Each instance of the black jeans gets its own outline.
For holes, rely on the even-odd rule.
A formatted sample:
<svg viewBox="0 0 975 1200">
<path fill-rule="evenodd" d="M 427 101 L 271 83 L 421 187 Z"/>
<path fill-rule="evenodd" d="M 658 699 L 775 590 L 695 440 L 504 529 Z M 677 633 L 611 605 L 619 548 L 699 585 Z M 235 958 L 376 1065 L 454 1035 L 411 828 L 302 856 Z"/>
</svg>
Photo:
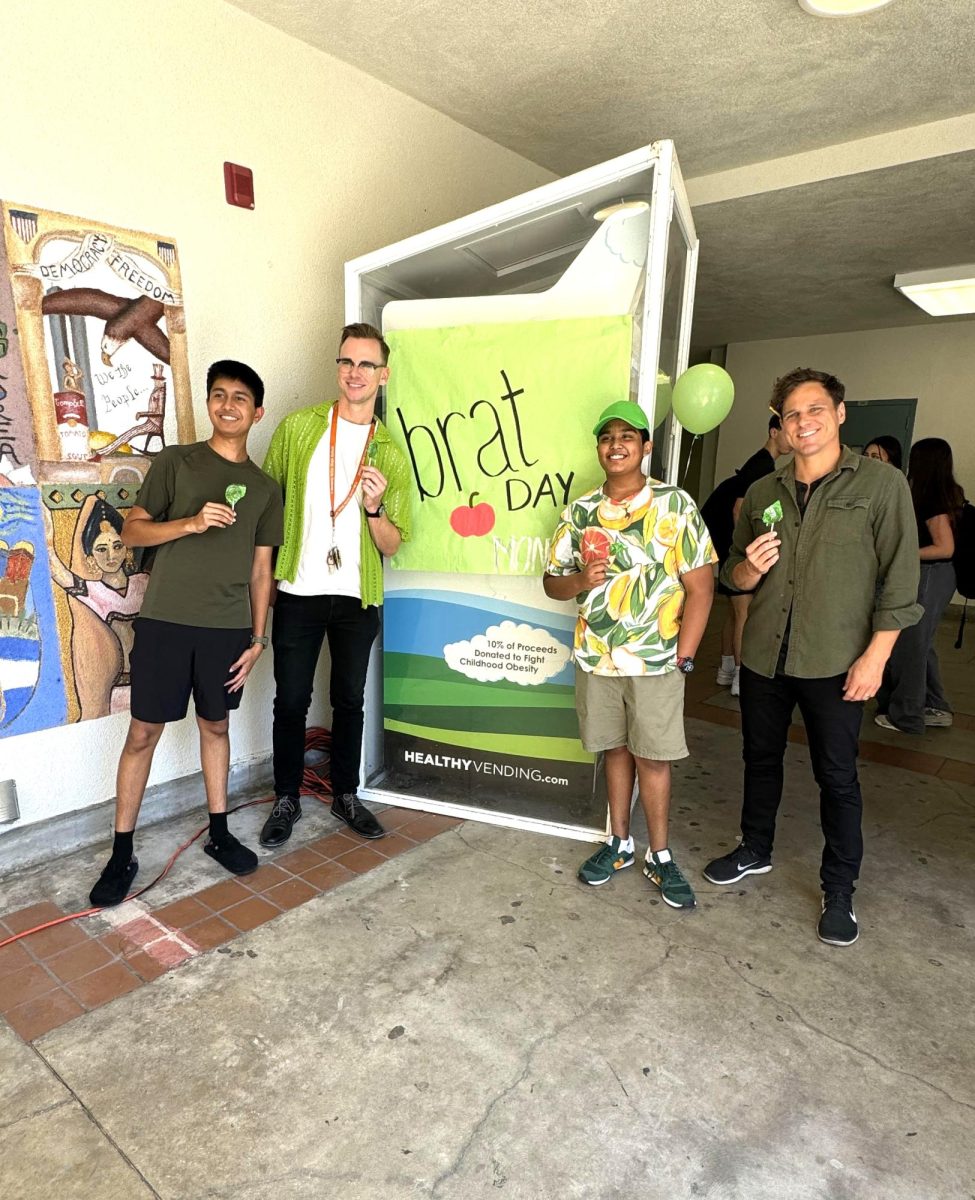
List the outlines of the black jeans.
<svg viewBox="0 0 975 1200">
<path fill-rule="evenodd" d="M 275 792 L 279 796 L 299 796 L 304 768 L 305 723 L 312 696 L 314 677 L 323 640 L 327 636 L 331 659 L 330 700 L 333 712 L 330 763 L 330 775 L 334 796 L 356 792 L 359 779 L 363 725 L 364 689 L 371 647 L 380 627 L 380 610 L 374 606 L 362 609 L 360 599 L 342 596 L 301 596 L 278 591 L 274 607 L 272 638 L 276 690 L 273 713 L 272 743 Z"/>
<path fill-rule="evenodd" d="M 845 675 L 807 680 L 780 674 L 770 680 L 742 666 L 740 673 L 740 699 L 745 770 L 741 827 L 744 840 L 757 854 L 771 855 L 776 817 L 782 795 L 784 758 L 793 710 L 797 704 L 804 719 L 814 776 L 820 790 L 820 818 L 825 841 L 820 871 L 823 890 L 853 892 L 862 859 L 862 799 L 857 772 L 857 751 L 864 704 L 842 699 Z"/>
</svg>

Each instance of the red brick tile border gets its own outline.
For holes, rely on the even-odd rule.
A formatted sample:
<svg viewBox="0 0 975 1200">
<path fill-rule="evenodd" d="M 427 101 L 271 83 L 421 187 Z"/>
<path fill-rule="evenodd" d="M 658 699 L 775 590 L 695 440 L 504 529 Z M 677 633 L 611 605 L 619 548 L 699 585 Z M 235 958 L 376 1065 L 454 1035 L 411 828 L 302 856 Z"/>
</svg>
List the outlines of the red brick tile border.
<svg viewBox="0 0 975 1200">
<path fill-rule="evenodd" d="M 56 919 L 64 915 L 57 905 L 50 901 L 46 901 L 4 916 L 3 923 L 9 929 L 10 933 L 18 933 Z"/>
<path fill-rule="evenodd" d="M 85 1010 L 78 1001 L 64 989 L 55 989 L 33 1001 L 23 1004 L 4 1014 L 6 1021 L 25 1041 L 32 1041 L 76 1017 L 82 1015 Z"/>
<path fill-rule="evenodd" d="M 87 934 L 74 923 L 65 923 L 41 931 L 31 936 L 30 951 L 35 957 L 41 959 L 49 959 L 73 948 L 82 947 L 89 939 Z"/>
<path fill-rule="evenodd" d="M 31 1042 L 77 1016 L 152 981 L 197 954 L 214 950 L 244 931 L 255 928 L 461 823 L 459 819 L 414 810 L 391 808 L 380 814 L 388 836 L 368 843 L 341 829 L 303 845 L 293 846 L 249 876 L 221 881 L 185 898 L 160 907 L 95 938 L 81 924 L 65 923 L 0 949 L 0 1013 L 19 1036 Z M 975 786 L 975 765 L 904 748 L 864 741 L 861 757 Z M 703 702 L 715 691 L 702 678 L 688 694 L 687 715 L 728 727 L 740 726 L 739 713 Z M 54 902 L 46 901 L 1 917 L 0 939 L 64 916 Z M 805 743 L 805 730 L 795 725 L 790 731 L 790 742 Z"/>
<path fill-rule="evenodd" d="M 63 983 L 68 983 L 112 962 L 114 957 L 109 950 L 98 942 L 89 938 L 84 943 L 47 960 L 46 964 L 49 970 Z"/>
<path fill-rule="evenodd" d="M 233 904 L 239 903 L 249 898 L 252 894 L 239 879 L 228 879 L 217 884 L 211 886 L 195 894 L 194 898 L 212 911 L 219 911 Z"/>
<path fill-rule="evenodd" d="M 126 956 L 126 962 L 130 969 L 134 971 L 143 982 L 150 982 L 164 974 L 175 965 L 179 963 L 168 964 L 142 951 L 137 951 Z"/>
<path fill-rule="evenodd" d="M 396 832 L 389 832 L 385 837 L 375 840 L 370 847 L 385 858 L 388 859 L 412 848 L 415 843 L 408 838 Z"/>
<path fill-rule="evenodd" d="M 240 932 L 247 932 L 265 923 L 274 917 L 280 914 L 281 910 L 275 905 L 266 900 L 263 896 L 252 895 L 241 903 L 228 907 L 222 911 L 221 917 L 232 925 Z"/>
<path fill-rule="evenodd" d="M 299 906 L 319 894 L 319 889 L 312 883 L 303 878 L 293 878 L 285 882 L 281 883 L 262 894 L 262 898 L 278 906 L 279 910 L 286 911 Z M 318 865 L 325 865 L 324 860 L 318 859 Z"/>
<path fill-rule="evenodd" d="M 188 897 L 154 910 L 153 916 L 159 921 L 174 928 L 184 928 L 188 925 L 204 919 L 210 915 L 211 910 L 194 897 Z"/>
<path fill-rule="evenodd" d="M 939 777 L 948 781 L 964 783 L 970 785 L 975 785 L 975 764 L 947 759 L 937 773 Z"/>
<path fill-rule="evenodd" d="M 123 961 L 116 961 L 70 983 L 67 990 L 88 1009 L 97 1007 L 140 986 L 143 981 Z"/>
<path fill-rule="evenodd" d="M 343 854 L 336 860 L 342 866 L 358 874 L 363 873 L 388 860 L 369 845 L 362 845 Z"/>
<path fill-rule="evenodd" d="M 5 1010 L 13 1009 L 33 1000 L 59 986 L 60 981 L 41 965 L 36 963 L 32 963 L 18 971 L 10 974 L 3 980 L 3 1006 Z"/>
<path fill-rule="evenodd" d="M 298 875 L 309 869 L 320 864 L 324 861 L 323 856 L 310 847 L 302 847 L 292 850 L 275 860 L 275 866 L 294 875 Z"/>
<path fill-rule="evenodd" d="M 259 867 L 257 871 L 246 877 L 246 885 L 252 891 L 261 893 L 293 877 L 288 871 L 282 870 L 276 863 L 268 863 Z M 316 855 L 316 864 L 321 864 L 324 860 Z"/>
<path fill-rule="evenodd" d="M 324 859 L 332 859 L 347 851 L 363 844 L 362 840 L 350 834 L 340 831 L 318 839 L 310 844 L 309 848 L 316 852 Z"/>
<path fill-rule="evenodd" d="M 219 917 L 214 915 L 196 924 L 190 926 L 183 931 L 186 937 L 190 941 L 201 951 L 213 949 L 236 936 L 240 931 Z"/>
<path fill-rule="evenodd" d="M 7 975 L 20 970 L 29 965 L 33 960 L 20 943 L 15 943 L 0 949 L 0 981 Z M 0 940 L 9 935 L 4 933 L 0 935 Z M 1 981 L 0 983 L 0 988 L 4 987 Z"/>
<path fill-rule="evenodd" d="M 83 922 L 66 922 L 0 949 L 0 1014 L 21 1037 L 30 1042 L 72 1019 L 156 979 L 196 955 L 216 949 L 233 938 L 315 898 L 460 823 L 458 819 L 393 807 L 380 814 L 388 836 L 369 843 L 342 829 L 303 845 L 292 846 L 249 876 L 225 880 L 138 916 L 96 937 L 89 933 Z M 0 921 L 0 939 L 66 915 L 52 902 L 46 901 L 6 915 Z"/>
<path fill-rule="evenodd" d="M 323 861 L 320 866 L 314 867 L 302 877 L 306 882 L 320 891 L 325 892 L 343 883 L 355 878 L 355 873 L 337 861 Z"/>
</svg>

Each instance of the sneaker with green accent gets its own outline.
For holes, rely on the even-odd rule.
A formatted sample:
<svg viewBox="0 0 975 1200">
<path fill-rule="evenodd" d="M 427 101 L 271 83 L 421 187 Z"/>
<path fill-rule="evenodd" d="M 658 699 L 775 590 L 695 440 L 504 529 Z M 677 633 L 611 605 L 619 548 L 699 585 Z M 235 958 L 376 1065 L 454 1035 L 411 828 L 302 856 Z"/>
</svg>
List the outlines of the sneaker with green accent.
<svg viewBox="0 0 975 1200">
<path fill-rule="evenodd" d="M 658 852 L 648 852 L 643 871 L 644 875 L 659 888 L 662 898 L 669 906 L 677 908 L 692 908 L 696 906 L 696 899 L 692 888 L 671 856 L 670 851 L 666 849 Z"/>
<path fill-rule="evenodd" d="M 583 863 L 578 872 L 579 879 L 592 886 L 599 886 L 609 881 L 615 873 L 634 864 L 634 853 L 621 848 L 621 839 L 614 836 L 600 847 L 594 854 Z"/>
</svg>

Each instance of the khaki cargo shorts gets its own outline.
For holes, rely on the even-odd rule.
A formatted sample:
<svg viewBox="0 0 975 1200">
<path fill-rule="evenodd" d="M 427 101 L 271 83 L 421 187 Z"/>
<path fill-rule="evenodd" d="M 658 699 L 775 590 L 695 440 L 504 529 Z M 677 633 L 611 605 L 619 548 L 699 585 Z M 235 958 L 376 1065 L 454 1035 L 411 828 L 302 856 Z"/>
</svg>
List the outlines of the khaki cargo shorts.
<svg viewBox="0 0 975 1200">
<path fill-rule="evenodd" d="M 586 672 L 576 666 L 576 705 L 582 744 L 587 751 L 594 753 L 626 746 L 634 756 L 657 761 L 672 761 L 688 757 L 684 731 L 684 675 L 676 669 L 660 675 L 638 676 L 602 676 Z"/>
</svg>

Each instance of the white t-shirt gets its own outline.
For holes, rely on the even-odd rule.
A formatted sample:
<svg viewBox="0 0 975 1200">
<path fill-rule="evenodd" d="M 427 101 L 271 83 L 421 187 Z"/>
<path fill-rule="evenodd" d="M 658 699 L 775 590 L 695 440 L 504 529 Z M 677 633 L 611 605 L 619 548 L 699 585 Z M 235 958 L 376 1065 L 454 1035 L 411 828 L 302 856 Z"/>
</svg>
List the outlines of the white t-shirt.
<svg viewBox="0 0 975 1200">
<path fill-rule="evenodd" d="M 330 512 L 329 479 L 330 427 L 322 437 L 309 463 L 305 491 L 301 551 L 294 582 L 279 581 L 279 590 L 298 595 L 341 595 L 359 598 L 361 594 L 360 572 L 361 484 L 335 521 L 334 534 Z M 332 409 L 331 421 L 338 420 L 335 460 L 335 504 L 340 505 L 348 493 L 360 463 L 370 428 L 369 424 L 360 425 L 338 417 L 337 408 Z M 327 562 L 328 553 L 334 545 L 339 549 L 342 564 L 338 570 L 330 571 Z"/>
</svg>

